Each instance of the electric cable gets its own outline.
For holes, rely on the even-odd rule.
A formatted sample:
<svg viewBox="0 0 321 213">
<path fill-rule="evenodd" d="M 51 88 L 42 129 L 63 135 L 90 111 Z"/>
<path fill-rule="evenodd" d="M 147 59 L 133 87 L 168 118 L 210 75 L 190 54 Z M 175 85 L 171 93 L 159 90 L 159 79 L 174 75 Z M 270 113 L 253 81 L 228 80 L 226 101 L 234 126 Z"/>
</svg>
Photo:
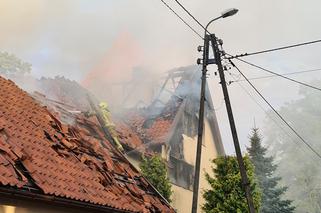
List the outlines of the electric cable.
<svg viewBox="0 0 321 213">
<path fill-rule="evenodd" d="M 234 63 L 230 60 L 232 64 L 240 73 L 247 81 L 251 86 L 260 96 L 271 108 L 290 129 L 294 132 L 297 137 L 301 139 L 302 142 L 313 152 L 321 159 L 321 155 L 308 143 L 300 136 L 297 132 L 275 109 L 264 97 L 254 86 L 240 70 L 236 67 Z M 243 62 L 260 69 L 286 79 L 297 83 L 317 90 L 321 91 L 321 89 L 305 83 L 292 79 L 264 68 L 256 65 L 252 63 L 248 62 L 237 57 L 236 59 Z M 321 40 L 314 40 L 316 41 L 306 42 L 304 43 L 287 46 L 272 49 L 263 51 L 261 51 L 254 53 L 250 53 L 252 55 L 267 52 L 275 51 L 300 46 L 306 45 L 314 43 L 321 42 Z M 204 29 L 206 28 L 187 10 L 178 0 L 174 0 L 184 9 L 184 11 L 188 13 L 190 17 L 191 17 Z M 160 0 L 167 5 L 176 15 L 177 13 L 170 8 L 163 0 Z M 234 57 L 232 55 L 228 54 L 230 57 Z M 248 57 L 250 54 L 247 54 Z M 184 23 L 186 23 L 185 20 Z"/>
<path fill-rule="evenodd" d="M 250 53 L 241 54 L 233 56 L 231 56 L 227 59 L 241 58 L 242 57 L 255 55 L 260 54 L 276 51 L 282 50 L 286 49 L 291 48 L 302 46 L 308 45 L 321 42 L 321 39 L 317 40 L 315 40 L 307 42 L 295 44 L 294 45 L 290 45 L 276 48 L 269 49 L 261 51 L 258 51 Z"/>
<path fill-rule="evenodd" d="M 255 91 L 264 101 L 275 113 L 286 125 L 290 129 L 291 129 L 294 134 L 306 145 L 309 149 L 321 159 L 321 155 L 303 138 L 289 123 L 285 120 L 281 114 L 277 112 L 277 111 L 258 90 L 248 79 L 234 63 L 230 60 L 230 64 L 231 63 L 233 67 L 235 67 L 238 71 L 248 83 Z"/>
<path fill-rule="evenodd" d="M 190 16 L 200 27 L 201 27 L 208 32 L 206 28 L 190 13 L 192 12 L 188 12 L 190 11 L 186 9 L 184 5 L 183 5 L 177 0 L 173 0 Z"/>
<path fill-rule="evenodd" d="M 226 59 L 236 58 L 238 60 L 242 61 L 242 62 L 255 67 L 263 70 L 267 72 L 271 73 L 275 75 L 286 79 L 291 81 L 305 86 L 314 89 L 321 91 L 321 88 L 316 87 L 300 81 L 293 79 L 264 68 L 262 67 L 249 62 L 241 59 L 238 58 L 240 57 L 235 57 L 229 54 L 227 54 L 227 55 L 231 56 Z M 268 50 L 261 51 L 254 53 L 247 54 L 248 56 L 251 55 L 267 52 L 269 52 L 279 50 L 296 47 L 311 44 L 321 42 L 321 38 L 320 40 L 316 40 L 288 46 L 285 46 Z M 200 26 L 209 33 L 205 27 L 193 16 L 190 11 L 186 9 L 184 5 L 183 5 L 177 0 L 175 0 L 180 7 Z"/>
<path fill-rule="evenodd" d="M 313 69 L 305 70 L 294 72 L 284 73 L 282 74 L 283 76 L 294 75 L 305 73 L 320 71 L 321 71 L 321 68 L 317 68 L 319 69 Z M 251 80 L 257 80 L 269 78 L 279 77 L 276 75 L 269 75 L 265 76 L 262 76 L 250 78 L 247 79 Z M 233 82 L 237 82 L 246 81 L 245 79 L 238 79 L 240 80 L 231 81 L 233 84 Z"/>
<path fill-rule="evenodd" d="M 194 20 L 204 29 L 208 32 L 200 22 L 192 15 L 191 14 L 183 5 L 176 0 L 175 0 Z M 202 38 L 203 41 L 203 37 L 201 36 L 192 28 L 192 30 L 196 33 L 197 33 L 198 36 Z M 306 144 L 310 149 L 314 150 L 313 148 L 308 145 L 310 144 Z M 282 48 L 278 48 L 279 50 L 284 49 L 286 49 L 286 47 L 283 47 Z M 316 152 L 315 153 L 320 159 L 320 155 Z M 293 45 L 292 47 L 304 45 L 302 44 L 300 45 Z M 266 52 L 270 52 L 273 50 L 269 50 L 267 51 L 263 51 Z M 185 24 L 187 23 L 180 18 Z M 300 139 L 304 141 L 304 140 L 301 136 Z M 309 42 L 312 43 L 316 43 L 317 41 L 313 42 Z M 274 51 L 278 50 L 276 49 L 274 50 L 272 51 Z M 177 13 L 173 11 L 175 14 Z M 289 47 L 287 47 L 287 48 L 291 48 Z M 263 53 L 262 50 L 261 53 Z M 164 3 L 162 0 L 161 1 Z M 170 9 L 172 10 L 171 7 Z M 177 16 L 179 17 L 178 14 Z M 188 26 L 191 28 L 189 25 Z M 255 53 L 258 54 L 260 53 Z M 248 53 L 247 55 L 249 55 Z"/>
<path fill-rule="evenodd" d="M 174 11 L 175 10 L 171 8 L 164 0 L 160 0 L 163 4 L 177 16 L 183 23 L 187 26 L 197 35 L 203 40 L 203 37 L 190 25 L 177 13 Z"/>
<path fill-rule="evenodd" d="M 235 81 L 235 82 L 239 83 L 238 84 L 241 88 L 251 99 L 264 113 L 268 118 L 274 122 L 274 123 L 284 134 L 285 135 L 294 143 L 296 144 L 295 148 L 299 151 L 300 151 L 304 154 L 308 154 L 306 152 L 306 150 L 302 149 L 299 148 L 300 144 L 297 140 L 294 140 L 290 134 L 282 127 L 280 123 L 273 118 L 258 102 L 244 86 L 239 82 Z M 313 161 L 311 162 L 315 163 L 315 161 Z M 314 164 L 318 166 L 320 165 Z M 315 159 L 310 158 L 313 160 Z"/>
<path fill-rule="evenodd" d="M 226 59 L 230 59 L 235 58 L 238 60 L 242 61 L 242 62 L 260 69 L 286 79 L 305 86 L 321 91 L 321 88 L 316 87 L 303 82 L 298 81 L 294 79 L 290 78 L 274 72 L 270 70 L 266 69 L 262 67 L 249 62 L 241 59 L 238 58 L 240 57 L 236 57 L 229 54 L 227 54 L 227 55 L 231 56 Z M 256 52 L 247 54 L 245 55 L 248 56 L 263 53 L 275 51 L 284 49 L 296 47 L 311 44 L 321 42 L 321 38 L 320 40 L 316 40 L 302 43 L 293 45 L 285 46 L 277 48 L 261 51 Z M 189 10 L 188 10 L 177 0 L 175 0 L 184 11 L 200 26 L 205 30 L 208 32 L 204 26 L 193 16 Z"/>
<path fill-rule="evenodd" d="M 302 85 L 316 90 L 321 91 L 321 88 L 319 88 L 315 86 L 313 86 L 303 82 L 290 78 L 278 73 L 272 71 L 263 67 L 250 62 L 244 60 L 239 58 L 235 58 L 235 59 L 240 61 L 244 63 L 254 67 L 260 69 L 264 71 L 275 75 L 281 77 L 285 79 L 296 83 Z M 229 55 L 231 54 L 226 54 Z"/>
</svg>

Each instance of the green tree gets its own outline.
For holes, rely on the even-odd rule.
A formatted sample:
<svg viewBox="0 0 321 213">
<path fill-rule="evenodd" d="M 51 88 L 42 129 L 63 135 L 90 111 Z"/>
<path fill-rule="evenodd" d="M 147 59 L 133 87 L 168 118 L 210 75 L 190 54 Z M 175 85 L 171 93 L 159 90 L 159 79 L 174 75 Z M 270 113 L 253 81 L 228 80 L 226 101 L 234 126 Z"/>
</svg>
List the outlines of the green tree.
<svg viewBox="0 0 321 213">
<path fill-rule="evenodd" d="M 15 55 L 7 53 L 8 52 L 0 52 L 0 74 L 7 75 L 23 75 L 31 72 L 31 64 L 24 62 L 20 59 L 15 56 Z"/>
<path fill-rule="evenodd" d="M 268 154 L 275 157 L 277 161 L 278 167 L 276 171 L 276 175 L 281 177 L 280 183 L 289 187 L 285 194 L 285 198 L 293 201 L 293 205 L 296 207 L 295 212 L 321 213 L 321 160 L 287 128 L 283 126 L 276 125 L 274 121 L 269 119 L 265 126 L 266 141 L 269 146 Z M 308 88 L 302 88 L 300 91 L 300 97 L 297 99 L 288 103 L 279 109 L 279 112 L 291 125 L 307 142 L 311 146 L 319 153 L 321 153 L 321 124 L 320 120 L 321 114 L 321 96 L 319 91 L 315 91 Z M 321 83 L 320 81 L 311 82 L 311 84 L 320 87 Z M 272 113 L 271 116 L 274 120 L 279 120 Z"/>
<path fill-rule="evenodd" d="M 277 167 L 277 166 L 273 164 L 273 157 L 267 157 L 266 155 L 267 149 L 262 146 L 261 139 L 257 128 L 253 128 L 250 138 L 250 146 L 247 150 L 249 154 L 250 159 L 254 166 L 254 171 L 260 188 L 262 192 L 261 213 L 271 213 L 280 212 L 289 213 L 294 212 L 294 208 L 295 207 L 291 206 L 292 201 L 288 200 L 282 200 L 282 196 L 288 188 L 286 187 L 278 187 L 278 182 L 282 179 L 279 177 L 275 177 L 274 173 Z"/>
<path fill-rule="evenodd" d="M 171 202 L 170 198 L 172 193 L 171 186 L 169 179 L 167 175 L 167 168 L 165 163 L 161 157 L 156 155 L 154 157 L 148 158 L 143 157 L 143 161 L 140 165 L 141 171 L 144 177 L 148 179 L 153 186 L 161 193 L 164 198 Z"/>
<path fill-rule="evenodd" d="M 210 185 L 211 189 L 205 191 L 203 195 L 205 203 L 201 208 L 207 213 L 243 213 L 248 212 L 248 208 L 244 190 L 242 186 L 238 163 L 236 157 L 230 156 L 223 156 L 217 158 L 213 160 L 214 167 L 212 169 L 215 177 L 212 177 L 208 174 L 206 174 L 206 179 Z M 260 208 L 261 197 L 261 193 L 258 188 L 254 178 L 254 170 L 253 166 L 250 161 L 248 156 L 243 157 L 249 179 L 253 198 L 256 211 Z"/>
</svg>

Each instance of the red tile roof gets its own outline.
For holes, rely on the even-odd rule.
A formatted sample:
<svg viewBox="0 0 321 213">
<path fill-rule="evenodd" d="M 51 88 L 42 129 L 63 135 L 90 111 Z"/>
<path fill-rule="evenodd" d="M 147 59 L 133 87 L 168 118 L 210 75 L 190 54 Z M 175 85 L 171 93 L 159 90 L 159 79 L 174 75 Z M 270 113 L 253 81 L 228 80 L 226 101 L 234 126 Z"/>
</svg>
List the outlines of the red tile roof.
<svg viewBox="0 0 321 213">
<path fill-rule="evenodd" d="M 127 113 L 124 120 L 130 129 L 136 133 L 139 137 L 141 139 L 141 143 L 140 147 L 144 146 L 143 144 L 147 144 L 145 146 L 155 144 L 163 144 L 167 142 L 173 127 L 173 123 L 177 112 L 182 103 L 182 100 L 174 98 L 172 98 L 165 106 L 160 114 L 153 118 L 149 118 L 152 117 L 148 115 L 148 111 L 143 113 L 139 112 L 133 111 Z M 136 144 L 132 145 L 133 150 L 137 146 Z"/>
<path fill-rule="evenodd" d="M 123 121 L 119 119 L 115 119 L 117 120 L 114 120 L 116 128 L 115 126 L 115 128 L 118 134 L 119 139 L 123 145 L 125 145 L 133 149 L 139 148 L 143 143 L 143 142 L 137 133 L 132 130 L 132 128 Z"/>
<path fill-rule="evenodd" d="M 151 127 L 145 130 L 147 137 L 148 140 L 155 144 L 162 144 L 166 143 L 167 140 L 170 132 L 171 132 L 172 122 L 172 120 L 162 118 L 157 118 L 153 123 Z"/>
<path fill-rule="evenodd" d="M 55 196 L 110 207 L 116 210 L 121 210 L 133 212 L 174 212 L 167 204 L 150 189 L 152 188 L 118 151 L 114 149 L 104 137 L 95 118 L 87 119 L 81 113 L 76 114 L 67 110 L 64 114 L 65 119 L 70 118 L 70 124 L 63 123 L 57 118 L 62 113 L 52 113 L 47 108 L 42 106 L 24 91 L 20 89 L 12 82 L 0 77 L 0 183 L 1 187 L 14 187 L 21 191 L 30 188 L 35 189 L 36 193 Z"/>
</svg>

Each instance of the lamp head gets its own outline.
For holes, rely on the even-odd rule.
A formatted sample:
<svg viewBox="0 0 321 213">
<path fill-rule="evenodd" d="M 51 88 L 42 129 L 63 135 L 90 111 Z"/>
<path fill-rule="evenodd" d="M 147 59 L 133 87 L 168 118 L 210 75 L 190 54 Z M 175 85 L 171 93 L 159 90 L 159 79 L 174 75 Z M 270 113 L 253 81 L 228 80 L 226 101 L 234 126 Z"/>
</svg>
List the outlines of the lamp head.
<svg viewBox="0 0 321 213">
<path fill-rule="evenodd" d="M 221 17 L 224 18 L 235 15 L 238 11 L 238 9 L 234 8 L 230 8 L 232 9 L 229 9 L 225 11 L 221 14 Z"/>
</svg>

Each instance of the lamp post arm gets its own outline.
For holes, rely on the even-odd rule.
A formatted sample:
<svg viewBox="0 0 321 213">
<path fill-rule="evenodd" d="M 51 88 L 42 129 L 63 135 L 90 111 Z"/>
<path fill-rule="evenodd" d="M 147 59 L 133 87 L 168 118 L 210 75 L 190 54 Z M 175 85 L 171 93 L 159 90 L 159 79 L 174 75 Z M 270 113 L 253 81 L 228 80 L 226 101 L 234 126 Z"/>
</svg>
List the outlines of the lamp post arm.
<svg viewBox="0 0 321 213">
<path fill-rule="evenodd" d="M 218 17 L 213 19 L 209 22 L 208 23 L 205 28 L 205 35 L 206 33 L 211 34 L 208 30 L 207 30 L 210 24 L 217 20 L 221 18 L 223 18 L 222 14 L 221 16 Z"/>
</svg>

